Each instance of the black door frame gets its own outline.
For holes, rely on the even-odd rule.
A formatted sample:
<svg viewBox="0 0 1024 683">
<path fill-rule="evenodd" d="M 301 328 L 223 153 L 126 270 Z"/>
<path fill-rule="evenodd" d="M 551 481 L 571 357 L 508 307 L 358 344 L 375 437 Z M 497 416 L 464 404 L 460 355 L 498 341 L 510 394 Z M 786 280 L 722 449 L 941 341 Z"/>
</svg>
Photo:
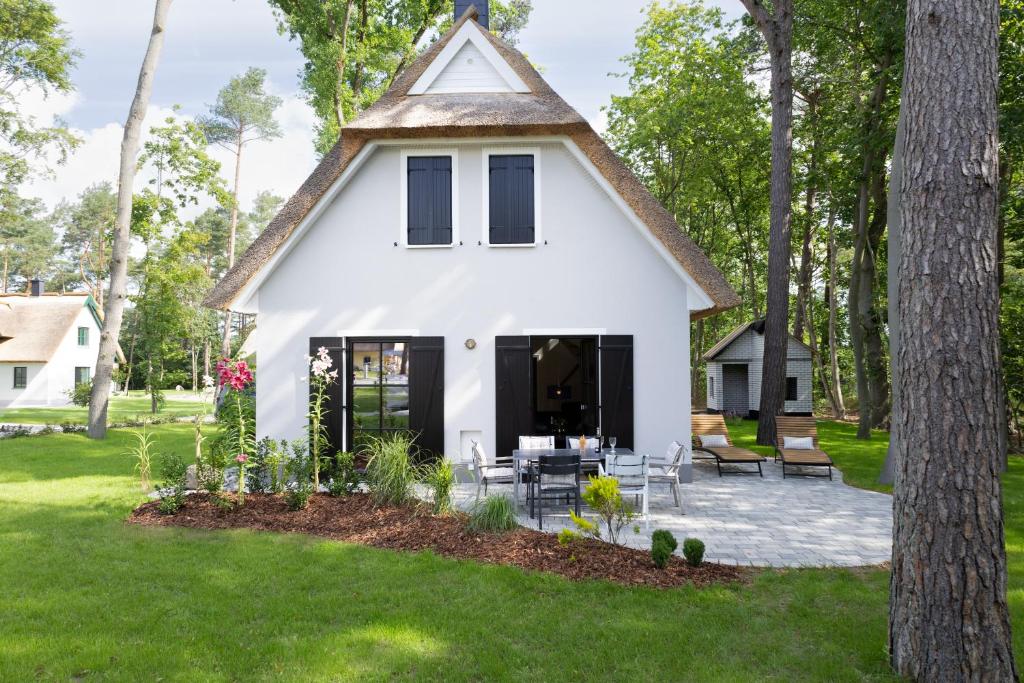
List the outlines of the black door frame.
<svg viewBox="0 0 1024 683">
<path fill-rule="evenodd" d="M 531 353 L 537 340 L 563 339 L 572 340 L 586 340 L 593 342 L 594 355 L 593 360 L 595 386 L 596 390 L 595 403 L 593 407 L 595 418 L 595 429 L 601 429 L 602 421 L 600 359 L 600 335 L 592 334 L 541 334 L 537 335 L 527 335 L 530 341 Z M 536 373 L 532 371 L 535 361 L 531 359 L 531 411 L 536 423 L 537 405 L 537 382 Z"/>
<path fill-rule="evenodd" d="M 354 409 L 353 372 L 354 366 L 353 345 L 359 343 L 404 343 L 410 347 L 413 336 L 361 336 L 359 337 L 344 337 L 345 343 L 345 371 L 344 424 L 345 442 L 344 447 L 345 451 L 351 451 L 353 445 L 354 423 L 353 414 Z"/>
</svg>

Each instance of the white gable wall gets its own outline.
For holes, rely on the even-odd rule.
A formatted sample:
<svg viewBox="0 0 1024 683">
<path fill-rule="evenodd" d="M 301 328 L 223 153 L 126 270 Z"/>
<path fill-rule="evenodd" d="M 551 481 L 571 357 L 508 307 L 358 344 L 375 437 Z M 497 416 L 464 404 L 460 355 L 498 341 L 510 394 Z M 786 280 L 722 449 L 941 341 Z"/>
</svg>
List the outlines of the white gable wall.
<svg viewBox="0 0 1024 683">
<path fill-rule="evenodd" d="M 462 246 L 413 250 L 399 246 L 401 148 L 389 146 L 378 148 L 258 289 L 257 394 L 257 428 L 260 437 L 299 438 L 304 432 L 307 391 L 304 357 L 310 336 L 445 336 L 445 442 L 448 455 L 459 460 L 462 431 L 481 431 L 487 451 L 494 453 L 495 407 L 494 336 L 589 331 L 634 335 L 635 447 L 659 454 L 673 438 L 688 444 L 690 400 L 688 287 L 560 142 L 523 144 L 538 149 L 543 170 L 539 199 L 546 246 L 508 248 L 483 246 L 483 145 L 460 144 L 457 183 Z M 465 348 L 467 338 L 478 342 L 474 350 Z"/>
<path fill-rule="evenodd" d="M 514 92 L 511 87 L 482 53 L 473 42 L 466 42 L 426 90 L 426 94 L 461 93 L 476 93 Z"/>
</svg>

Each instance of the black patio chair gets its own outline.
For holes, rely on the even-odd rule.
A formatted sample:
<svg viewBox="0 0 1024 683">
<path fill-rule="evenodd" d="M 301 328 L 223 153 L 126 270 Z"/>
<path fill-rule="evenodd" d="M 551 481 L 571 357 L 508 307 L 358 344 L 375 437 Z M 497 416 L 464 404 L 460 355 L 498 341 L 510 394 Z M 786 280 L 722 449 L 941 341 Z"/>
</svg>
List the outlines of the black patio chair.
<svg viewBox="0 0 1024 683">
<path fill-rule="evenodd" d="M 536 507 L 539 529 L 543 529 L 543 510 L 545 501 L 565 501 L 567 505 L 573 503 L 576 515 L 580 514 L 581 459 L 579 453 L 571 455 L 541 455 L 532 470 L 530 485 L 530 515 L 533 519 Z"/>
</svg>

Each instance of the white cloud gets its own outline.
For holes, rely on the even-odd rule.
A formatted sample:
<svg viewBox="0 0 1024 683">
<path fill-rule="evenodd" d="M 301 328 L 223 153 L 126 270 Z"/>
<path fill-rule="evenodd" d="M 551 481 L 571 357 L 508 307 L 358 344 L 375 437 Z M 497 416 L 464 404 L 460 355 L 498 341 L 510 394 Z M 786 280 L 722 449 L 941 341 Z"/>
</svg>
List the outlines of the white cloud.
<svg viewBox="0 0 1024 683">
<path fill-rule="evenodd" d="M 312 170 L 316 162 L 313 144 L 315 116 L 306 103 L 293 94 L 285 96 L 277 115 L 283 135 L 275 140 L 251 142 L 243 152 L 240 188 L 240 203 L 243 208 L 248 207 L 258 192 L 268 190 L 285 198 L 290 197 Z M 82 141 L 63 165 L 52 165 L 53 172 L 50 177 L 34 179 L 21 188 L 25 195 L 39 197 L 51 208 L 64 199 L 72 200 L 87 187 L 106 180 L 116 187 L 123 130 L 122 122 L 110 122 L 101 126 L 85 130 L 71 129 Z M 42 122 L 48 122 L 71 111 L 80 101 L 75 95 L 43 100 L 39 96 L 23 102 L 24 110 Z M 144 136 L 153 125 L 163 125 L 164 120 L 175 113 L 170 106 L 150 104 L 144 122 Z M 223 165 L 221 173 L 229 185 L 233 178 L 235 156 L 227 150 L 212 145 L 209 153 Z M 136 176 L 135 189 L 143 188 L 152 176 L 141 172 Z"/>
</svg>

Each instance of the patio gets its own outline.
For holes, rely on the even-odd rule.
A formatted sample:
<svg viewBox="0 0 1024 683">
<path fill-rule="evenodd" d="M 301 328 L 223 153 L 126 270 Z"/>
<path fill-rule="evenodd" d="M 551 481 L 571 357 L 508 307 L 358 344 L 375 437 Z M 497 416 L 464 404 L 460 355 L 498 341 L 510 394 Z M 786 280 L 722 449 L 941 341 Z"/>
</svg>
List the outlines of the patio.
<svg viewBox="0 0 1024 683">
<path fill-rule="evenodd" d="M 666 485 L 652 488 L 649 529 L 640 526 L 641 534 L 624 530 L 627 546 L 648 549 L 652 530 L 669 529 L 681 543 L 685 537 L 699 537 L 706 545 L 705 560 L 725 564 L 780 567 L 876 565 L 890 560 L 892 523 L 891 496 L 855 488 L 842 483 L 842 473 L 834 468 L 834 481 L 821 477 L 782 477 L 782 466 L 770 460 L 763 464 L 764 478 L 749 474 L 718 476 L 713 461 L 695 460 L 693 482 L 682 486 L 685 514 L 681 516 Z M 567 513 L 553 508 L 545 513 L 545 530 L 555 534 L 563 527 L 573 528 Z M 456 504 L 464 510 L 474 504 L 476 483 L 461 483 L 455 493 Z M 511 484 L 490 484 L 488 495 L 511 494 Z M 538 528 L 521 506 L 519 520 L 523 526 Z"/>
</svg>

